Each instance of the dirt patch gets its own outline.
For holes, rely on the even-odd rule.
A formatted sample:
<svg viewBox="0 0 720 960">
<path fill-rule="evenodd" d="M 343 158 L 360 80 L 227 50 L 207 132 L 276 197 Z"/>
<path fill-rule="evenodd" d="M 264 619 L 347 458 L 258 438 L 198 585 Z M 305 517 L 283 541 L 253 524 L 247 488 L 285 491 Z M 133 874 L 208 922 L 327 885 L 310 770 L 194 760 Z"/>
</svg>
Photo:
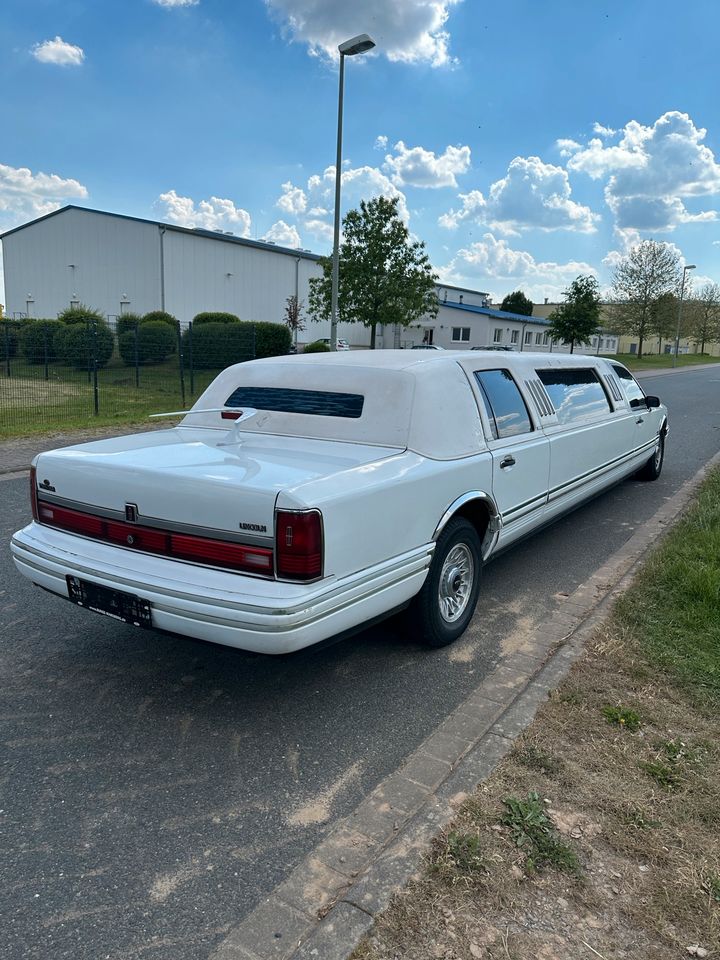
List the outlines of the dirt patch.
<svg viewBox="0 0 720 960">
<path fill-rule="evenodd" d="M 715 709 L 698 704 L 691 691 L 662 680 L 617 623 L 598 636 L 560 689 L 552 695 L 505 762 L 462 806 L 455 821 L 435 843 L 423 876 L 400 894 L 353 955 L 354 960 L 467 960 L 577 960 L 582 958 L 675 960 L 684 956 L 720 957 L 720 806 L 720 723 Z M 547 835 L 573 857 L 538 861 L 521 816 L 548 825 Z M 639 718 L 633 733 L 622 720 L 630 715 Z M 520 802 L 520 819 L 509 814 L 512 800 Z"/>
</svg>

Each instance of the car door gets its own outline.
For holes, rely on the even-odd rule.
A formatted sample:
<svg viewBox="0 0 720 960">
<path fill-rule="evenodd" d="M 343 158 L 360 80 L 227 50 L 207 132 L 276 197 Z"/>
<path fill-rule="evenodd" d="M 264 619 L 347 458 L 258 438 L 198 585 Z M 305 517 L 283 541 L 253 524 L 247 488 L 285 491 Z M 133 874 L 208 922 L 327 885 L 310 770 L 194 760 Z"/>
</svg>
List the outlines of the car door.
<svg viewBox="0 0 720 960">
<path fill-rule="evenodd" d="M 611 365 L 614 373 L 617 377 L 627 399 L 632 415 L 633 424 L 632 441 L 634 451 L 639 455 L 649 456 L 652 452 L 657 436 L 659 425 L 659 417 L 648 408 L 644 392 L 628 369 L 619 363 L 611 360 Z"/>
<path fill-rule="evenodd" d="M 557 415 L 557 422 L 544 426 L 550 445 L 550 473 L 547 518 L 558 516 L 610 483 L 625 469 L 632 449 L 633 416 L 615 384 L 611 395 L 609 383 L 601 381 L 599 373 L 593 366 L 585 365 L 574 367 L 563 365 L 538 366 L 536 372 Z"/>
<path fill-rule="evenodd" d="M 509 369 L 500 367 L 493 369 L 476 369 L 472 373 L 488 438 L 488 447 L 492 456 L 492 473 L 493 495 L 501 516 L 502 525 L 498 541 L 498 546 L 504 546 L 523 535 L 542 522 L 547 495 L 550 462 L 548 440 L 533 417 L 523 394 Z"/>
</svg>

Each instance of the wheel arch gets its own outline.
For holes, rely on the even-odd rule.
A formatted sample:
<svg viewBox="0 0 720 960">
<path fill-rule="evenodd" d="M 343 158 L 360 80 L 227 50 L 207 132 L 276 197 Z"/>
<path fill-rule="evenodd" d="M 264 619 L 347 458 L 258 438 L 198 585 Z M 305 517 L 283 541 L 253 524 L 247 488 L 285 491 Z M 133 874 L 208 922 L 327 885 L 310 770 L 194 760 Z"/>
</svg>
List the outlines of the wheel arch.
<svg viewBox="0 0 720 960">
<path fill-rule="evenodd" d="M 469 491 L 452 502 L 445 511 L 435 529 L 432 540 L 436 541 L 449 521 L 456 517 L 461 517 L 467 520 L 475 527 L 481 542 L 481 549 L 483 560 L 487 559 L 495 545 L 501 526 L 501 518 L 496 505 L 491 495 L 484 491 Z"/>
</svg>

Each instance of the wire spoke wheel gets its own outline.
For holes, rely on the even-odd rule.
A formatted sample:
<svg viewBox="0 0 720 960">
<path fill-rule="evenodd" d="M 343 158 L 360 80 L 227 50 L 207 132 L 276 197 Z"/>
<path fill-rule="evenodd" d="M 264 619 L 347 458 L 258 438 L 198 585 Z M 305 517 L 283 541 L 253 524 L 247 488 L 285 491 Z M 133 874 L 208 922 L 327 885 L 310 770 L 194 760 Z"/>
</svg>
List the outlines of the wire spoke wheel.
<svg viewBox="0 0 720 960">
<path fill-rule="evenodd" d="M 448 553 L 442 568 L 439 580 L 438 596 L 440 613 L 444 621 L 452 624 L 461 618 L 467 607 L 472 591 L 475 574 L 473 556 L 468 546 L 463 543 L 458 543 Z"/>
</svg>

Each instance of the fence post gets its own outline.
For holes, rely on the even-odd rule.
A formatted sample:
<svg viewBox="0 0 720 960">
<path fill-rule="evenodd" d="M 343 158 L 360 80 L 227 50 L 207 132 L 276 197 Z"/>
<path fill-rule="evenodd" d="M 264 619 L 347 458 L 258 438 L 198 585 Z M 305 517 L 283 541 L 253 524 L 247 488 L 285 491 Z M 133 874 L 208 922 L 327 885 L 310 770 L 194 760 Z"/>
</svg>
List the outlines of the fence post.
<svg viewBox="0 0 720 960">
<path fill-rule="evenodd" d="M 3 324 L 4 329 L 5 349 L 6 371 L 8 377 L 11 377 L 10 354 L 9 322 L 5 321 Z"/>
<path fill-rule="evenodd" d="M 139 388 L 140 384 L 139 369 L 139 322 L 136 320 L 134 330 L 134 352 L 135 370 L 136 388 Z"/>
<path fill-rule="evenodd" d="M 185 390 L 184 369 L 182 343 L 182 339 L 180 321 L 176 321 L 177 325 L 178 356 L 179 360 L 179 372 L 182 407 L 185 408 Z"/>
<path fill-rule="evenodd" d="M 256 359 L 256 328 L 254 323 L 252 329 L 252 359 Z"/>
<path fill-rule="evenodd" d="M 48 335 L 47 324 L 43 322 L 43 337 L 44 359 L 44 378 L 46 381 L 49 379 L 48 360 Z"/>
<path fill-rule="evenodd" d="M 92 361 L 93 381 L 94 403 L 94 413 L 97 417 L 99 413 L 98 369 L 97 364 L 97 320 L 92 320 Z"/>
<path fill-rule="evenodd" d="M 193 322 L 189 320 L 188 327 L 189 362 L 190 386 L 190 391 L 191 397 L 194 397 L 194 371 L 193 348 Z"/>
</svg>

